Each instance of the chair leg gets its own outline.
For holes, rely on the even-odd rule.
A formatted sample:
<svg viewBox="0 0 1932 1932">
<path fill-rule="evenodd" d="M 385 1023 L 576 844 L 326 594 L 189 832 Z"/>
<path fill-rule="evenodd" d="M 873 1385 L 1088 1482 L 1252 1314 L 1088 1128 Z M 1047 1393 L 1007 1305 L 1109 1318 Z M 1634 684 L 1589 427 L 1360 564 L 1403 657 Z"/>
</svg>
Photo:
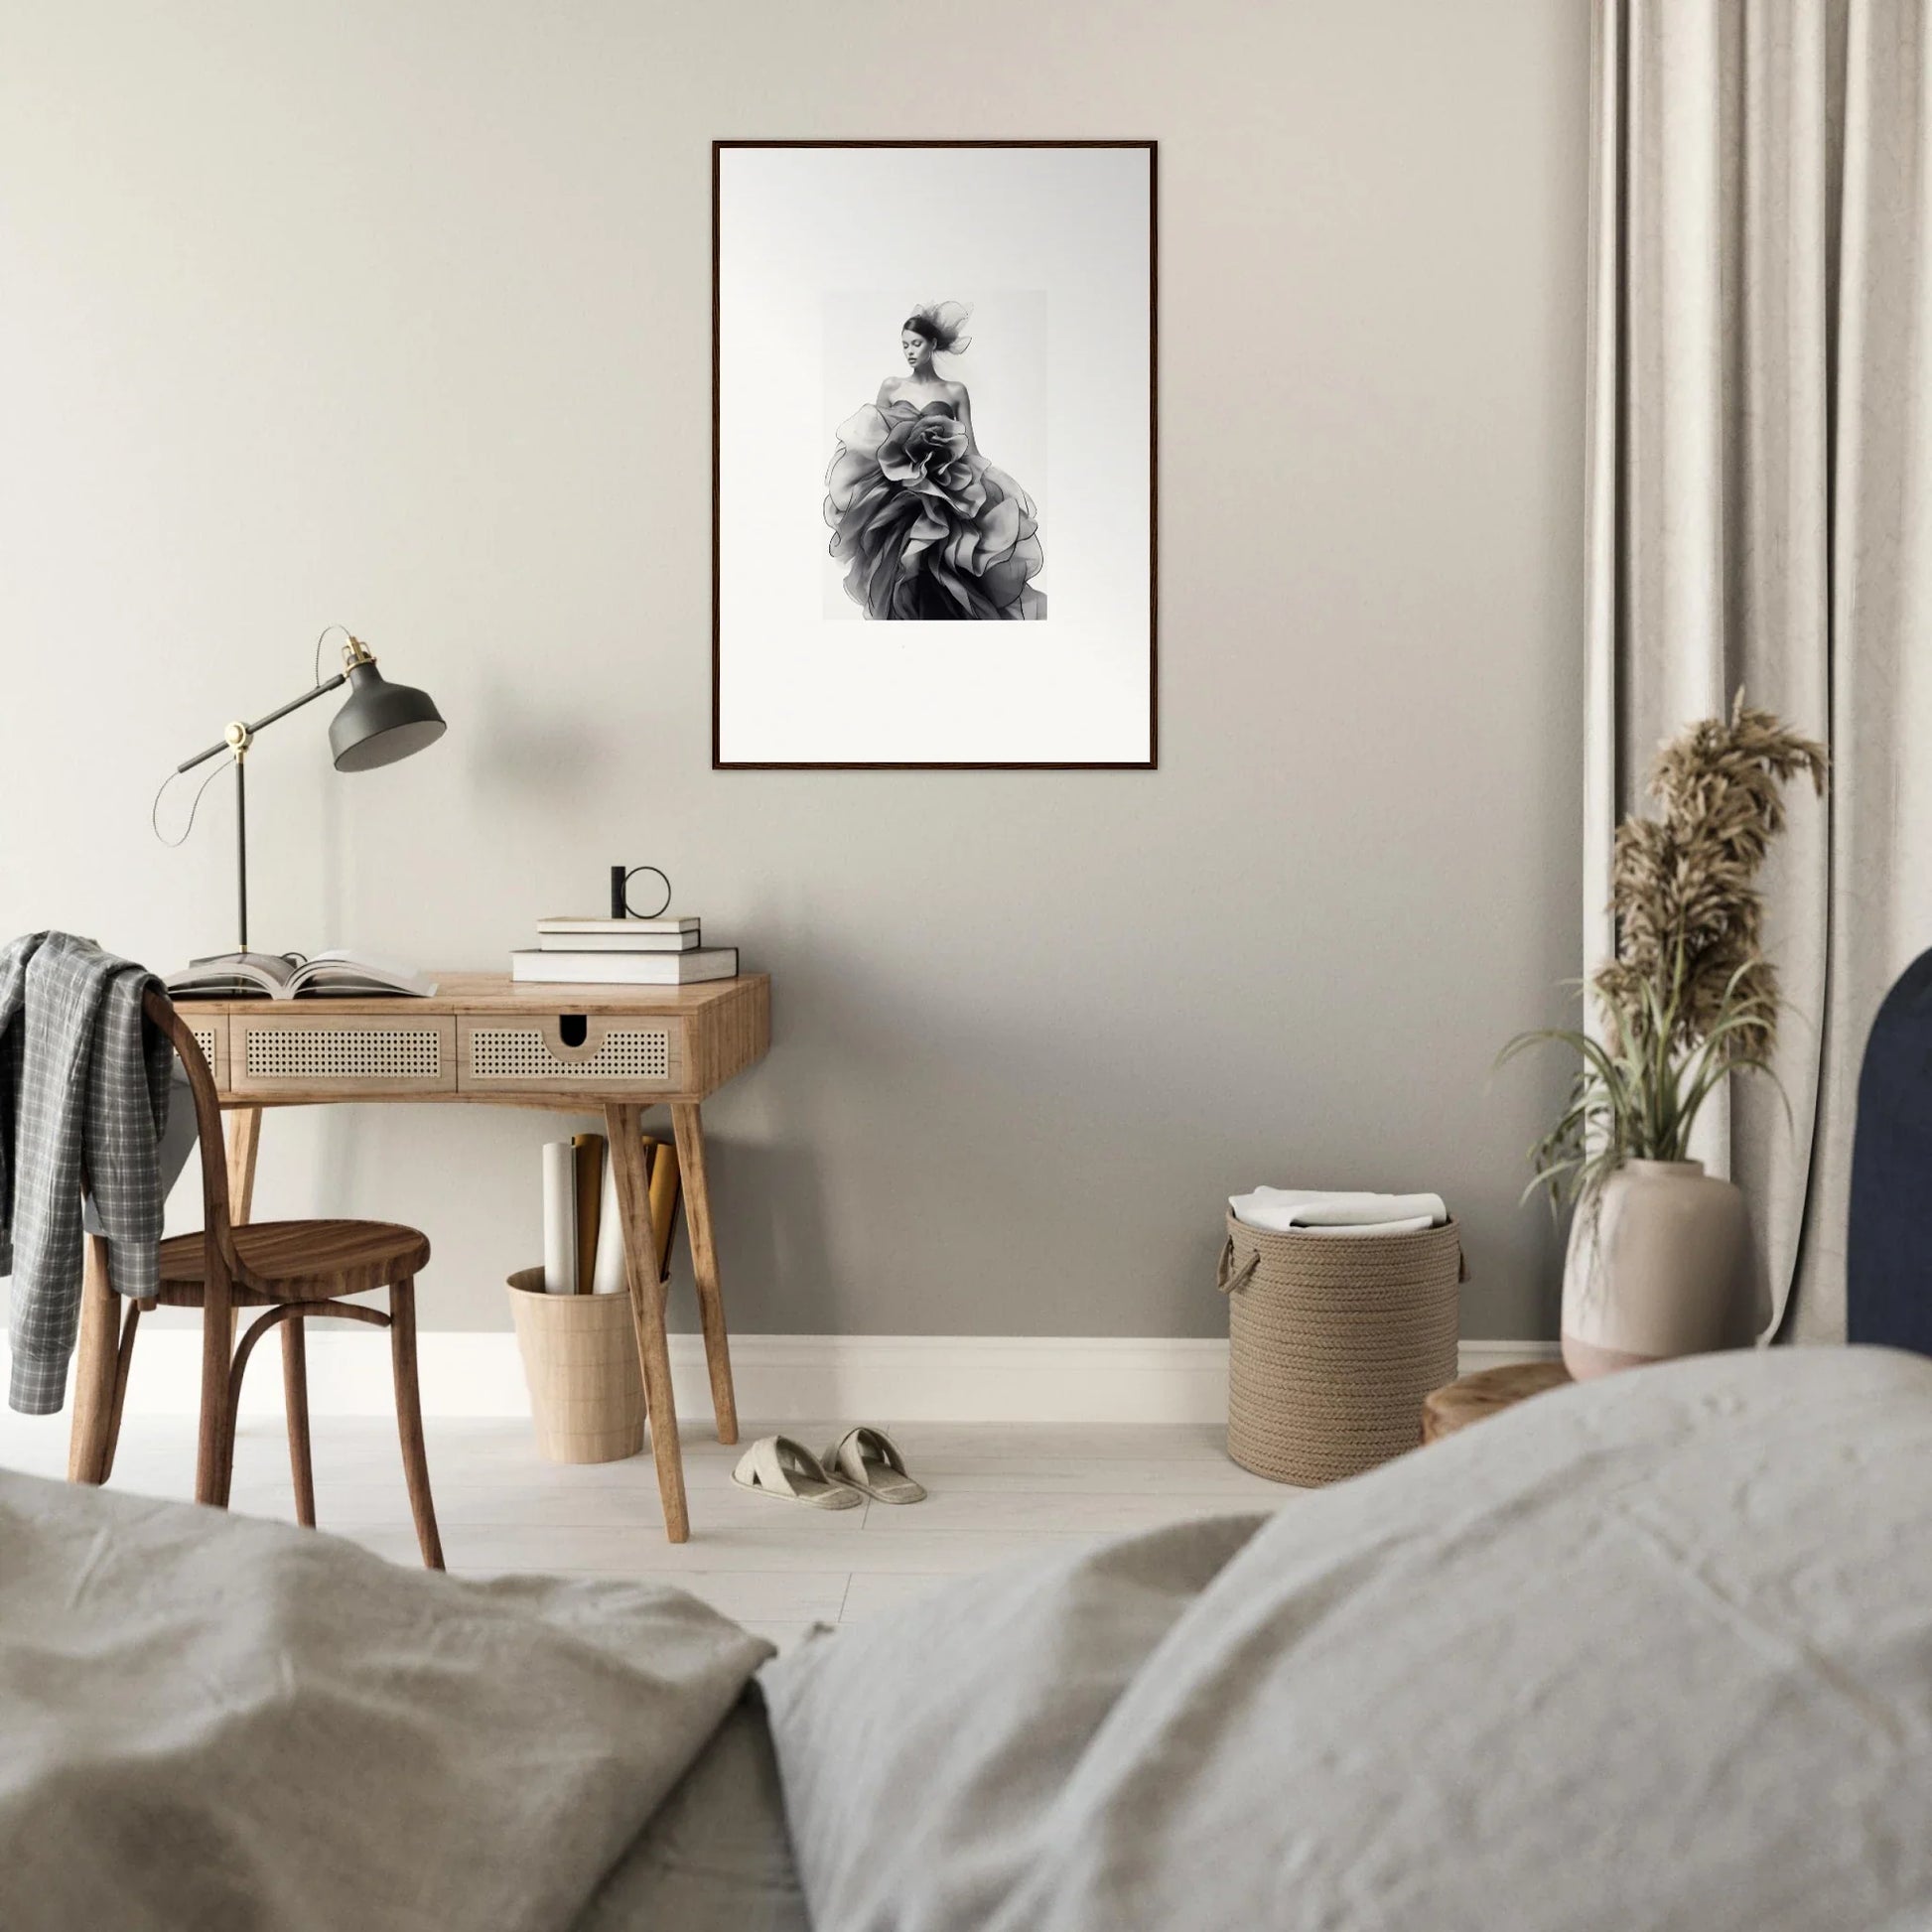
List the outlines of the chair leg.
<svg viewBox="0 0 1932 1932">
<path fill-rule="evenodd" d="M 110 1478 L 117 1446 L 137 1329 L 143 1308 L 140 1302 L 130 1300 L 126 1308 L 116 1359 L 115 1374 L 104 1446 L 101 1453 L 98 1479 L 103 1484 Z"/>
<path fill-rule="evenodd" d="M 314 1528 L 316 1523 L 314 1487 L 306 1375 L 306 1346 L 304 1317 L 297 1315 L 286 1318 L 281 1325 L 281 1335 L 285 1405 L 296 1514 L 299 1525 Z"/>
<path fill-rule="evenodd" d="M 105 1243 L 99 1236 L 85 1236 L 81 1308 L 74 1379 L 68 1473 L 69 1481 L 96 1484 L 105 1480 L 108 1457 L 107 1442 L 117 1367 L 117 1325 L 120 1314 L 108 1278 Z"/>
<path fill-rule="evenodd" d="M 425 1567 L 438 1570 L 446 1568 L 435 1517 L 427 1466 L 418 1382 L 413 1278 L 403 1278 L 390 1285 L 390 1330 L 396 1411 L 407 1487 Z"/>
<path fill-rule="evenodd" d="M 233 1347 L 233 1306 L 224 1286 L 217 1294 L 211 1286 L 203 1306 L 203 1363 L 196 1484 L 196 1502 L 227 1508 L 233 1460 L 233 1424 L 229 1394 Z"/>
</svg>

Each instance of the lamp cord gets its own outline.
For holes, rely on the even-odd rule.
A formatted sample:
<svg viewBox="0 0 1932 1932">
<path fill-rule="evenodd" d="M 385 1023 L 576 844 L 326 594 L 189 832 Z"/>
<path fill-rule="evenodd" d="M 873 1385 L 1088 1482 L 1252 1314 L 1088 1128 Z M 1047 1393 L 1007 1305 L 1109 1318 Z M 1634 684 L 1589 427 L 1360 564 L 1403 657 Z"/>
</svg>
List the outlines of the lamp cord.
<svg viewBox="0 0 1932 1932">
<path fill-rule="evenodd" d="M 341 630 L 345 637 L 349 635 L 345 625 L 338 623 L 333 623 L 324 627 L 316 641 L 312 674 L 312 682 L 318 686 L 322 683 L 320 672 L 320 655 L 323 642 L 332 631 Z"/>
<path fill-rule="evenodd" d="M 218 762 L 197 790 L 191 803 L 187 821 L 178 837 L 170 839 L 162 833 L 158 822 L 159 808 L 163 795 L 175 778 L 185 774 L 178 770 L 164 778 L 153 799 L 150 816 L 151 828 L 159 841 L 170 848 L 176 848 L 184 844 L 191 833 L 200 802 L 207 787 L 226 767 Z M 345 625 L 333 623 L 324 627 L 316 641 L 312 670 L 312 685 L 321 687 L 320 662 L 322 645 L 332 631 L 341 630 L 345 637 L 349 634 Z"/>
<path fill-rule="evenodd" d="M 190 835 L 202 797 L 207 788 L 228 766 L 217 761 L 194 794 L 187 820 L 180 835 L 172 840 L 163 834 L 158 823 L 159 808 L 163 795 L 176 778 L 185 774 L 178 771 L 169 773 L 158 788 L 151 806 L 151 828 L 159 841 L 170 848 L 182 846 Z"/>
</svg>

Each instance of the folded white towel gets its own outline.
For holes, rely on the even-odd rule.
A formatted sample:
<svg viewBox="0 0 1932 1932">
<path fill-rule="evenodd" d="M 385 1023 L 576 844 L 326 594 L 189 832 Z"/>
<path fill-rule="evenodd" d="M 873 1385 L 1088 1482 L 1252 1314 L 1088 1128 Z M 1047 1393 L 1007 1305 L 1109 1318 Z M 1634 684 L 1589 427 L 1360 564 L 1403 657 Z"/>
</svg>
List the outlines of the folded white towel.
<svg viewBox="0 0 1932 1932">
<path fill-rule="evenodd" d="M 1275 1232 L 1294 1230 L 1323 1234 L 1386 1234 L 1412 1232 L 1445 1223 L 1449 1217 L 1443 1197 L 1432 1193 L 1389 1194 L 1273 1188 L 1265 1186 L 1229 1198 L 1230 1209 L 1244 1225 Z"/>
</svg>

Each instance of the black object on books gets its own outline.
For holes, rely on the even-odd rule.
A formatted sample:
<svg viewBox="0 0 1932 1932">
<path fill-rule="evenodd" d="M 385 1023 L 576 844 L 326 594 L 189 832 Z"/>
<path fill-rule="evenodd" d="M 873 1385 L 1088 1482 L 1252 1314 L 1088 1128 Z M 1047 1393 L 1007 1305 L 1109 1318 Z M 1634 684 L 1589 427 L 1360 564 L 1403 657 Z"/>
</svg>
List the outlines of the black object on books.
<svg viewBox="0 0 1932 1932">
<path fill-rule="evenodd" d="M 514 950 L 511 955 L 513 983 L 647 985 L 672 986 L 730 979 L 739 973 L 739 956 L 737 947 L 712 947 L 677 952 Z"/>
<path fill-rule="evenodd" d="M 611 868 L 611 887 L 610 896 L 611 915 L 614 920 L 629 916 L 653 918 L 662 914 L 671 902 L 672 887 L 667 875 L 654 866 L 644 865 L 627 868 L 614 864 Z M 662 882 L 663 896 L 658 906 L 647 913 L 634 912 L 629 903 L 629 880 L 638 873 L 650 873 Z"/>
</svg>

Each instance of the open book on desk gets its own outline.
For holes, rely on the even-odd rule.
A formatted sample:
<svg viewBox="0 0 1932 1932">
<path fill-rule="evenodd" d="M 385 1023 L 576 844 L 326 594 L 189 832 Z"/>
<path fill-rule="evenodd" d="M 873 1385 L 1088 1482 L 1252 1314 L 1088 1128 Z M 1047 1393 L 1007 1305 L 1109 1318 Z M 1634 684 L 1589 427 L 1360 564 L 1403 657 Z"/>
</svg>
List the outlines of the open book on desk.
<svg viewBox="0 0 1932 1932">
<path fill-rule="evenodd" d="M 437 990 L 437 981 L 401 962 L 338 949 L 305 958 L 301 955 L 229 954 L 194 962 L 167 977 L 165 984 L 172 998 L 194 998 L 293 1000 L 300 997 L 407 996 L 431 998 Z"/>
</svg>

